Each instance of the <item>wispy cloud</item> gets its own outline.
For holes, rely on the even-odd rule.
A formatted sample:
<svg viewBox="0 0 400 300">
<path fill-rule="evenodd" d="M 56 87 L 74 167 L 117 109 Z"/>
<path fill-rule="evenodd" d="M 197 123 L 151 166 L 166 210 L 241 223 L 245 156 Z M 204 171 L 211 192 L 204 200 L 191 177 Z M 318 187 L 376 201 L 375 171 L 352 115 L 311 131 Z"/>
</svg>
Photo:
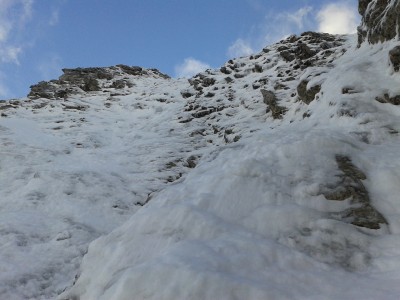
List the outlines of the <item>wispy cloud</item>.
<svg viewBox="0 0 400 300">
<path fill-rule="evenodd" d="M 255 52 L 250 44 L 250 43 L 240 38 L 239 37 L 228 49 L 228 56 L 231 57 L 235 57 L 246 56 L 251 54 Z"/>
<path fill-rule="evenodd" d="M 277 13 L 272 12 L 265 16 L 263 24 L 254 25 L 258 34 L 254 36 L 243 38 L 239 38 L 228 47 L 227 55 L 231 58 L 240 56 L 249 55 L 259 50 L 267 45 L 278 41 L 292 34 L 303 30 L 311 26 L 310 16 L 314 9 L 308 5 L 297 10 Z"/>
<path fill-rule="evenodd" d="M 345 0 L 333 2 L 322 7 L 303 6 L 295 10 L 279 12 L 270 12 L 265 17 L 264 22 L 254 25 L 256 34 L 238 38 L 228 47 L 227 54 L 229 58 L 247 55 L 258 51 L 267 45 L 274 43 L 287 37 L 292 34 L 298 34 L 304 31 L 319 31 L 334 34 L 340 34 L 355 33 L 359 18 L 357 8 L 354 3 Z M 259 3 L 258 1 L 248 0 L 249 5 L 253 6 Z"/>
<path fill-rule="evenodd" d="M 183 63 L 180 64 L 175 67 L 175 73 L 176 77 L 180 78 L 184 77 L 185 78 L 189 78 L 197 74 L 198 73 L 210 68 L 211 68 L 208 64 L 195 59 L 190 57 L 191 58 L 188 58 L 184 59 Z"/>
<path fill-rule="evenodd" d="M 54 26 L 58 24 L 59 20 L 59 10 L 60 9 L 56 8 L 52 11 L 50 18 L 49 23 L 50 26 Z"/>
<path fill-rule="evenodd" d="M 31 20 L 33 11 L 33 0 L 0 0 L 0 68 L 2 64 L 14 64 L 19 65 L 19 58 L 24 49 L 21 41 L 19 38 L 27 23 Z M 0 95 L 6 96 L 10 93 L 5 83 L 6 77 L 0 75 Z"/>
<path fill-rule="evenodd" d="M 18 58 L 16 55 L 21 52 L 20 46 L 16 45 L 17 42 L 15 37 L 17 36 L 19 31 L 23 29 L 27 22 L 31 19 L 32 15 L 32 10 L 33 0 L 0 0 L 0 51 L 3 55 L 10 56 L 10 59 L 6 58 L 2 59 L 3 62 L 11 62 L 18 63 Z"/>
<path fill-rule="evenodd" d="M 62 8 L 63 5 L 67 3 L 67 0 L 53 0 L 52 3 L 50 16 L 48 20 L 48 25 L 53 26 L 57 25 L 59 23 L 60 19 L 60 12 Z"/>
<path fill-rule="evenodd" d="M 12 70 L 13 66 L 24 63 L 23 58 L 29 57 L 29 50 L 35 47 L 37 40 L 49 26 L 55 26 L 59 22 L 61 7 L 68 0 L 52 0 L 48 11 L 44 12 L 35 10 L 37 1 L 33 0 L 0 0 L 0 75 L 7 69 Z M 60 58 L 56 58 L 49 54 L 48 61 L 37 66 L 37 71 L 41 73 L 46 80 L 52 74 L 59 74 L 54 70 L 59 67 Z M 12 88 L 15 84 L 11 80 L 11 76 L 0 76 L 0 94 L 3 97 L 10 97 L 14 96 Z M 38 62 L 32 61 L 33 66 Z M 47 56 L 44 52 L 42 56 Z"/>
<path fill-rule="evenodd" d="M 318 21 L 318 31 L 325 32 L 333 34 L 349 34 L 357 32 L 357 25 L 359 22 L 359 16 L 353 5 L 343 2 L 341 3 L 332 3 L 325 6 L 318 12 L 316 17 Z"/>
</svg>

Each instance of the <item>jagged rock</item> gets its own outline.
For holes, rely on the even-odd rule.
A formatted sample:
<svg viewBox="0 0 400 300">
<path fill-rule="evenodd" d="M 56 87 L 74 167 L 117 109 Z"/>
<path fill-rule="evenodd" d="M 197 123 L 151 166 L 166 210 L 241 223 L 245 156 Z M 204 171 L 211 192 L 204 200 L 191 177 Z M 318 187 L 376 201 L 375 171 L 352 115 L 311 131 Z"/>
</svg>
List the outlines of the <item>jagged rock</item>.
<svg viewBox="0 0 400 300">
<path fill-rule="evenodd" d="M 193 117 L 196 118 L 201 118 L 215 112 L 222 111 L 225 107 L 223 106 L 219 106 L 221 107 L 213 107 L 203 108 L 200 110 L 192 114 Z"/>
<path fill-rule="evenodd" d="M 300 100 L 307 104 L 309 104 L 314 100 L 317 93 L 321 90 L 321 86 L 320 85 L 316 85 L 310 88 L 306 88 L 309 82 L 310 81 L 305 80 L 301 81 L 297 88 L 297 90 L 298 96 Z"/>
<path fill-rule="evenodd" d="M 311 50 L 305 43 L 300 43 L 300 41 L 295 51 L 297 57 L 303 60 L 303 59 L 307 59 L 313 57 L 316 53 L 316 52 Z"/>
<path fill-rule="evenodd" d="M 85 92 L 94 91 L 99 91 L 101 89 L 99 84 L 97 80 L 93 78 L 85 78 L 84 80 L 84 84 L 80 86 L 82 90 L 87 91 Z"/>
<path fill-rule="evenodd" d="M 162 78 L 166 79 L 170 79 L 172 78 L 168 75 L 161 72 L 157 69 L 156 68 L 152 68 L 148 70 L 152 71 L 155 75 L 157 75 Z"/>
<path fill-rule="evenodd" d="M 253 70 L 253 72 L 260 73 L 264 72 L 263 71 L 262 65 L 261 67 L 259 64 L 255 64 Z"/>
<path fill-rule="evenodd" d="M 83 83 L 86 78 L 86 80 L 91 79 L 103 79 L 110 80 L 114 77 L 113 76 L 110 70 L 106 68 L 97 67 L 95 68 L 82 68 L 68 69 L 66 68 L 62 69 L 62 70 L 64 74 L 60 76 L 59 81 L 67 81 L 67 82 L 79 85 Z"/>
<path fill-rule="evenodd" d="M 271 91 L 265 90 L 266 89 L 261 89 L 261 91 L 263 98 L 263 102 L 267 105 L 271 112 L 274 119 L 281 119 L 283 114 L 286 112 L 286 108 L 282 107 L 277 104 L 277 98 L 275 94 Z"/>
<path fill-rule="evenodd" d="M 369 3 L 373 1 L 371 0 L 359 0 L 359 3 L 358 10 L 361 15 L 364 15 L 365 12 Z"/>
<path fill-rule="evenodd" d="M 122 89 L 126 87 L 126 83 L 125 80 L 117 80 L 113 82 L 111 86 L 111 88 L 120 89 Z"/>
<path fill-rule="evenodd" d="M 55 94 L 57 90 L 57 86 L 56 86 L 50 82 L 42 81 L 34 85 L 30 86 L 31 91 L 28 95 L 28 98 L 33 99 L 45 98 L 48 99 L 53 99 L 55 98 Z"/>
<path fill-rule="evenodd" d="M 234 77 L 238 79 L 241 78 L 245 77 L 245 75 L 243 74 L 238 73 L 234 74 Z"/>
<path fill-rule="evenodd" d="M 195 156 L 190 156 L 186 161 L 187 164 L 186 164 L 188 168 L 195 168 L 197 164 L 197 157 Z"/>
<path fill-rule="evenodd" d="M 359 11 L 362 16 L 362 23 L 358 28 L 358 38 L 359 46 L 362 42 L 367 41 L 372 44 L 387 41 L 395 38 L 400 30 L 400 2 L 397 0 L 359 0 Z"/>
<path fill-rule="evenodd" d="M 63 73 L 58 80 L 43 81 L 31 86 L 31 90 L 28 96 L 31 99 L 36 99 L 40 98 L 53 99 L 67 98 L 68 94 L 81 94 L 84 92 L 100 91 L 103 87 L 109 87 L 118 89 L 122 89 L 127 87 L 131 87 L 134 85 L 129 80 L 129 76 L 154 76 L 169 79 L 169 76 L 162 73 L 156 69 L 149 69 L 147 70 L 140 67 L 121 65 L 116 66 L 89 68 L 62 69 Z M 122 77 L 124 79 L 117 79 Z"/>
<path fill-rule="evenodd" d="M 397 73 L 400 69 L 400 46 L 396 46 L 391 50 L 389 52 L 389 57 L 390 61 L 393 66 L 394 69 Z"/>
<path fill-rule="evenodd" d="M 204 97 L 209 98 L 211 98 L 215 96 L 215 93 L 209 92 L 208 93 L 204 95 Z"/>
<path fill-rule="evenodd" d="M 220 68 L 220 71 L 225 74 L 231 74 L 231 72 L 233 72 L 226 67 L 224 66 Z"/>
<path fill-rule="evenodd" d="M 230 77 L 226 77 L 225 80 L 228 84 L 229 83 L 233 82 L 233 79 Z"/>
<path fill-rule="evenodd" d="M 393 97 L 390 97 L 389 94 L 386 93 L 382 96 L 384 97 L 378 97 L 374 98 L 377 99 L 375 100 L 381 103 L 389 103 L 395 105 L 400 105 L 400 95 L 397 95 Z"/>
<path fill-rule="evenodd" d="M 288 62 L 290 62 L 294 60 L 295 59 L 295 55 L 286 50 L 282 51 L 281 50 L 280 55 Z"/>
<path fill-rule="evenodd" d="M 194 95 L 190 92 L 188 91 L 182 91 L 181 94 L 182 97 L 185 98 L 185 99 L 190 97 Z"/>
<path fill-rule="evenodd" d="M 342 201 L 350 199 L 351 207 L 333 216 L 357 226 L 372 229 L 379 229 L 382 224 L 388 224 L 386 220 L 380 212 L 378 211 L 371 205 L 369 195 L 361 180 L 365 180 L 367 178 L 363 172 L 353 164 L 349 157 L 340 155 L 336 155 L 336 161 L 341 172 L 339 184 L 334 190 L 323 194 L 327 200 Z"/>
<path fill-rule="evenodd" d="M 138 75 L 142 75 L 144 72 L 143 68 L 136 66 L 129 66 L 121 64 L 120 64 L 116 66 L 122 69 L 125 73 L 136 76 Z"/>
</svg>

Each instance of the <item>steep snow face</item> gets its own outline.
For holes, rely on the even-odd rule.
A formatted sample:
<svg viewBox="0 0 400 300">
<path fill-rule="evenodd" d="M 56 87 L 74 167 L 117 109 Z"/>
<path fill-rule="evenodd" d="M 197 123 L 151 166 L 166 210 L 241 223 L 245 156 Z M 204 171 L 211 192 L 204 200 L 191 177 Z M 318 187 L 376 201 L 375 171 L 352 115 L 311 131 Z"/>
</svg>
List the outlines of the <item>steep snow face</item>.
<svg viewBox="0 0 400 300">
<path fill-rule="evenodd" d="M 388 53 L 399 42 L 393 41 L 373 46 L 363 45 L 356 50 L 355 36 L 345 40 L 340 37 L 344 43 L 321 57 L 329 57 L 322 62 L 315 58 L 303 69 L 302 65 L 317 54 L 299 60 L 294 55 L 309 52 L 293 38 L 273 46 L 258 55 L 233 61 L 219 71 L 200 74 L 183 93 L 188 100 L 183 117 L 184 123 L 203 127 L 201 132 L 212 146 L 220 143 L 221 131 L 227 146 L 205 148 L 201 162 L 183 181 L 168 187 L 158 194 L 119 228 L 93 242 L 83 260 L 78 280 L 74 286 L 58 298 L 63 299 L 398 299 L 400 274 L 400 188 L 398 184 L 400 173 L 399 149 L 400 109 L 392 100 L 400 95 L 400 78 L 388 61 Z M 221 81 L 232 82 L 223 90 Z M 232 132 L 240 135 L 233 144 Z M 227 104 L 220 111 L 215 103 Z"/>
<path fill-rule="evenodd" d="M 86 253 L 88 243 L 99 236 L 107 233 L 122 223 L 148 200 L 154 192 L 159 190 L 188 170 L 186 160 L 194 149 L 188 133 L 176 118 L 175 112 L 183 109 L 184 101 L 180 95 L 181 85 L 188 85 L 186 81 L 174 81 L 157 76 L 135 76 L 125 73 L 121 74 L 131 87 L 119 88 L 104 88 L 100 91 L 86 93 L 78 89 L 66 98 L 51 100 L 43 98 L 31 100 L 12 101 L 1 106 L 0 131 L 1 146 L 0 151 L 0 299 L 51 299 L 72 284 L 82 257 Z"/>
</svg>

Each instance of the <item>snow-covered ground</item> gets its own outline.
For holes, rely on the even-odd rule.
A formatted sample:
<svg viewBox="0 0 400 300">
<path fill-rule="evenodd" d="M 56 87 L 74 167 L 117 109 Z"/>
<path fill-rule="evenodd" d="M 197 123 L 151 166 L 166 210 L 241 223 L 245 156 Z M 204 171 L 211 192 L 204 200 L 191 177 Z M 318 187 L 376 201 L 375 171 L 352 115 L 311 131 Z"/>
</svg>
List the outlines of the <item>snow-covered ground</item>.
<svg viewBox="0 0 400 300">
<path fill-rule="evenodd" d="M 64 101 L 39 99 L 5 110 L 7 116 L 0 119 L 0 299 L 52 299 L 65 290 L 58 299 L 398 299 L 400 294 L 400 162 L 399 157 L 400 107 L 378 102 L 374 98 L 400 95 L 400 75 L 394 72 L 388 61 L 388 51 L 400 42 L 393 42 L 356 48 L 355 36 L 338 36 L 315 55 L 311 66 L 295 68 L 296 61 L 283 60 L 281 52 L 296 46 L 299 40 L 290 40 L 269 47 L 258 55 L 238 59 L 226 64 L 233 66 L 232 74 L 216 70 L 205 72 L 199 78 L 202 88 L 183 80 L 166 79 L 155 76 L 130 77 L 134 86 L 123 90 L 119 95 L 112 89 L 73 96 Z M 360 216 L 350 213 L 366 206 L 383 216 L 377 230 L 354 225 Z M 308 86 L 321 85 L 321 89 L 309 105 L 298 99 L 297 86 L 301 80 L 309 81 Z M 274 91 L 279 106 L 284 108 L 282 118 L 274 118 L 263 101 L 261 89 Z M 344 199 L 329 199 L 330 192 L 354 192 Z M 355 188 L 361 190 L 370 203 L 356 202 Z M 310 49 L 317 52 L 318 43 L 309 42 Z M 348 169 L 357 170 L 361 175 L 348 175 Z M 32 107 L 43 102 L 47 105 L 37 109 Z M 300 41 L 308 42 L 306 34 Z"/>
</svg>

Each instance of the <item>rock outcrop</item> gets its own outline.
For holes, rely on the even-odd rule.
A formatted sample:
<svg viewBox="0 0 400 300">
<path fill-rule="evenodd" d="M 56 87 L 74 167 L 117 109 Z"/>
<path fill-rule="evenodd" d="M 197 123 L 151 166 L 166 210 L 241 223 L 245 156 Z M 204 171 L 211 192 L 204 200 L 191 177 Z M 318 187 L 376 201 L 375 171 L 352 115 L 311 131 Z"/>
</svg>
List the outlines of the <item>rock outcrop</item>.
<svg viewBox="0 0 400 300">
<path fill-rule="evenodd" d="M 95 67 L 85 68 L 63 69 L 63 75 L 60 76 L 58 80 L 52 80 L 48 82 L 43 81 L 31 86 L 31 90 L 27 98 L 34 99 L 44 98 L 49 99 L 61 99 L 73 94 L 78 94 L 84 92 L 93 92 L 100 91 L 105 88 L 110 88 L 121 89 L 127 86 L 132 87 L 128 79 L 131 76 L 153 76 L 167 79 L 170 77 L 162 73 L 156 69 L 146 69 L 135 66 L 128 66 L 120 64 L 115 66 L 107 67 Z"/>
<path fill-rule="evenodd" d="M 358 38 L 359 46 L 362 42 L 366 41 L 373 44 L 390 40 L 396 38 L 400 29 L 400 1 L 396 0 L 359 0 L 359 11 L 362 16 L 362 23 L 358 28 Z"/>
</svg>

